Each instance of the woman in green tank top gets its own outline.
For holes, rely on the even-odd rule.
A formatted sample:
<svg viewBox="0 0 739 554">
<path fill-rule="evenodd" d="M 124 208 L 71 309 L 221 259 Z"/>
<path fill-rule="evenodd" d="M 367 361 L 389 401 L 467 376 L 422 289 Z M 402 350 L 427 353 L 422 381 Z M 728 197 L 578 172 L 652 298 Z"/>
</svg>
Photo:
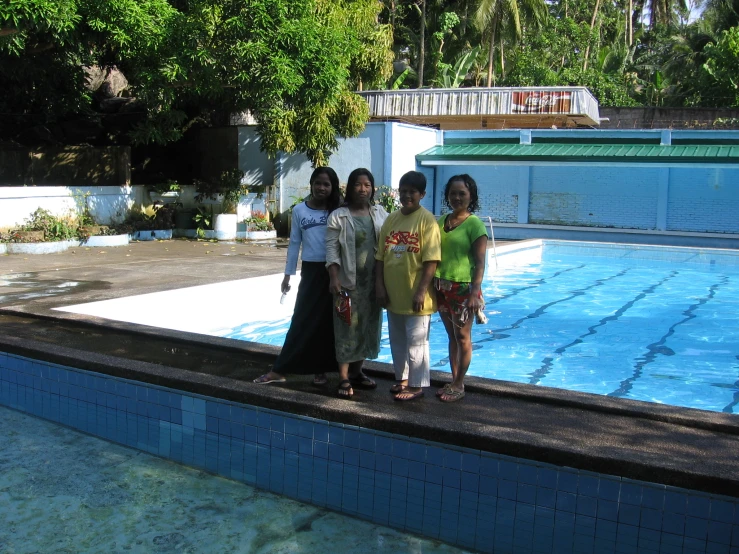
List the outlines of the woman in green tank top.
<svg viewBox="0 0 739 554">
<path fill-rule="evenodd" d="M 485 268 L 487 240 L 487 231 L 481 220 L 472 213 L 478 209 L 478 195 L 476 182 L 467 174 L 452 176 L 445 186 L 444 195 L 445 204 L 453 211 L 439 219 L 442 258 L 435 275 L 438 309 L 449 339 L 449 359 L 453 381 L 437 391 L 437 397 L 443 402 L 454 402 L 464 397 L 464 378 L 471 362 L 472 351 L 471 336 L 472 323 L 478 313 L 482 313 L 484 306 L 481 291 L 481 284 Z"/>
</svg>

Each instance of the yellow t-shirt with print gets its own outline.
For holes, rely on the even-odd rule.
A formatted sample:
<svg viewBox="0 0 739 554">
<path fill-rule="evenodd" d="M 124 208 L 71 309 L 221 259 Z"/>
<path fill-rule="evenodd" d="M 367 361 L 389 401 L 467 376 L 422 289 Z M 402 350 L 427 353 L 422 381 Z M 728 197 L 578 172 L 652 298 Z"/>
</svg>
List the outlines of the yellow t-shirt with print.
<svg viewBox="0 0 739 554">
<path fill-rule="evenodd" d="M 422 275 L 424 261 L 441 261 L 440 231 L 436 219 L 427 209 L 421 207 L 409 215 L 402 214 L 401 210 L 397 210 L 389 215 L 382 227 L 378 241 L 376 260 L 384 262 L 384 281 L 389 299 L 388 311 L 401 315 L 429 315 L 436 312 L 436 296 L 431 283 L 426 294 L 423 312 L 413 312 L 412 299 Z"/>
</svg>

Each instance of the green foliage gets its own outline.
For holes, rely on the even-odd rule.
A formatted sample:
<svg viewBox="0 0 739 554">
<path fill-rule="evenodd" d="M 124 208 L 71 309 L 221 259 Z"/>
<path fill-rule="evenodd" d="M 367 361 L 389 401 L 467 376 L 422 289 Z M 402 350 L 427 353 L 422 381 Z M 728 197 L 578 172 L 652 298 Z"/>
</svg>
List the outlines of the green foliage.
<svg viewBox="0 0 739 554">
<path fill-rule="evenodd" d="M 242 223 L 245 223 L 247 231 L 270 231 L 275 229 L 272 222 L 268 220 L 266 214 L 259 211 L 254 211 L 251 216 L 244 219 Z"/>
<path fill-rule="evenodd" d="M 375 202 L 384 208 L 386 212 L 390 213 L 401 207 L 398 194 L 396 190 L 386 186 L 381 186 L 376 189 L 375 194 Z"/>
<path fill-rule="evenodd" d="M 305 152 L 314 163 L 325 163 L 329 152 L 337 146 L 336 136 L 354 136 L 363 130 L 368 114 L 367 103 L 353 93 L 358 84 L 376 86 L 390 78 L 392 63 L 392 29 L 376 21 L 382 4 L 374 0 L 115 0 L 17 0 L 0 5 L 0 80 L 10 85 L 0 97 L 0 113 L 24 115 L 24 121 L 46 122 L 74 114 L 89 114 L 94 106 L 86 85 L 84 66 L 117 67 L 125 74 L 139 114 L 127 138 L 135 143 L 165 143 L 179 139 L 190 125 L 216 123 L 223 114 L 250 110 L 257 118 L 263 146 L 272 155 L 278 150 Z"/>
<path fill-rule="evenodd" d="M 52 242 L 70 240 L 77 238 L 77 224 L 69 218 L 61 218 L 54 215 L 46 209 L 39 208 L 26 219 L 24 224 L 18 229 L 22 231 L 43 231 L 45 241 Z"/>
<path fill-rule="evenodd" d="M 212 230 L 212 213 L 205 207 L 197 207 L 197 213 L 192 217 L 196 225 L 196 233 L 197 237 L 201 239 L 205 237 L 205 230 Z"/>
<path fill-rule="evenodd" d="M 716 44 L 709 44 L 704 48 L 707 59 L 703 67 L 705 71 L 704 86 L 701 94 L 709 98 L 712 104 L 735 107 L 739 106 L 739 27 L 735 27 L 723 32 Z"/>
</svg>

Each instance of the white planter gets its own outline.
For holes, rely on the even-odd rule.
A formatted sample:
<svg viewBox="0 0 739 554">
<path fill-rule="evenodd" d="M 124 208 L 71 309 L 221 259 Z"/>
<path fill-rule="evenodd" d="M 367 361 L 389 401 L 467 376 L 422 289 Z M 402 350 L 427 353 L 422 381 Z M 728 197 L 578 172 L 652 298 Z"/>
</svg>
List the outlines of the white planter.
<svg viewBox="0 0 739 554">
<path fill-rule="evenodd" d="M 239 232 L 237 238 L 242 238 L 248 240 L 265 240 L 274 239 L 278 236 L 276 230 L 272 230 L 268 231 L 253 231 Z"/>
<path fill-rule="evenodd" d="M 5 243 L 0 243 L 0 255 L 4 255 L 7 254 L 7 247 Z"/>
<path fill-rule="evenodd" d="M 143 241 L 164 240 L 168 240 L 172 239 L 173 234 L 171 229 L 167 230 L 152 230 L 138 231 L 134 232 L 132 236 L 133 240 Z"/>
<path fill-rule="evenodd" d="M 237 238 L 238 214 L 217 214 L 214 223 L 215 238 L 219 240 L 233 240 Z"/>
<path fill-rule="evenodd" d="M 80 245 L 80 242 L 75 240 L 71 240 L 67 241 L 32 243 L 8 243 L 6 247 L 9 254 L 50 254 L 63 252 L 72 247 L 76 247 Z"/>
<path fill-rule="evenodd" d="M 122 234 L 120 235 L 92 236 L 83 242 L 82 241 L 82 246 L 91 247 L 109 247 L 124 246 L 129 244 L 129 234 Z"/>
<path fill-rule="evenodd" d="M 180 193 L 176 191 L 171 191 L 162 193 L 150 192 L 149 196 L 152 202 L 152 203 L 157 202 L 164 204 L 171 204 L 175 203 L 179 201 Z"/>
</svg>

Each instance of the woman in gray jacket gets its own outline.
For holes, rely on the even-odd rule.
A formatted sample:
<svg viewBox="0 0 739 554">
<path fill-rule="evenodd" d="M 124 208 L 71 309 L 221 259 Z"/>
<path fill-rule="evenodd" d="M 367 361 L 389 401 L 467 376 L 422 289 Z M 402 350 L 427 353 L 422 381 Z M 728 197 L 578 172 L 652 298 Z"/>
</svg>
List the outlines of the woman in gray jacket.
<svg viewBox="0 0 739 554">
<path fill-rule="evenodd" d="M 375 190 L 374 179 L 370 171 L 364 168 L 354 170 L 348 177 L 345 204 L 331 213 L 327 221 L 326 238 L 326 263 L 330 278 L 329 290 L 340 305 L 352 306 L 340 315 L 334 310 L 334 326 L 336 357 L 339 367 L 340 381 L 338 391 L 338 397 L 349 399 L 354 395 L 353 388 L 374 389 L 377 384 L 362 372 L 362 366 L 365 359 L 375 358 L 379 355 L 382 317 L 381 308 L 375 299 L 374 278 L 375 255 L 379 233 L 387 214 L 384 209 L 373 202 Z"/>
</svg>

